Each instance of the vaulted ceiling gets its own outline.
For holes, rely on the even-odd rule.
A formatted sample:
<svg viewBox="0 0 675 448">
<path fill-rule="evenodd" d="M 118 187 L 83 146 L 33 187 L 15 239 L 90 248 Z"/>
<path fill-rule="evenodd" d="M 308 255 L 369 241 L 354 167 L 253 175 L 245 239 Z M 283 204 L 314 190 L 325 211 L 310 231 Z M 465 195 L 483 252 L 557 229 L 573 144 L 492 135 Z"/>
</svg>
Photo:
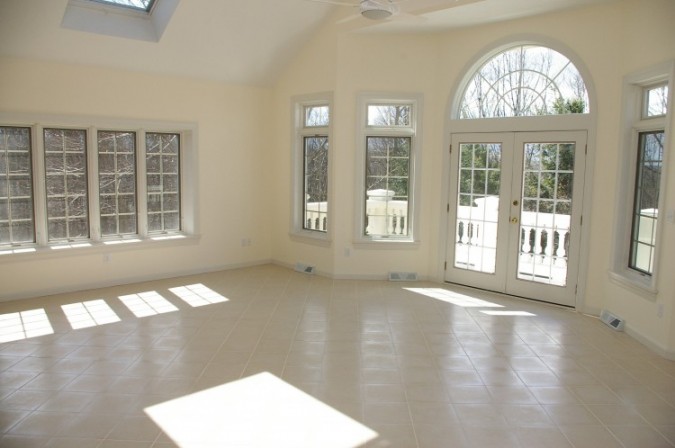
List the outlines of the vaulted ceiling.
<svg viewBox="0 0 675 448">
<path fill-rule="evenodd" d="M 226 82 L 268 86 L 274 83 L 277 75 L 293 56 L 320 27 L 334 23 L 341 32 L 370 32 L 377 33 L 400 32 L 431 32 L 510 19 L 616 0 L 404 0 L 399 3 L 401 14 L 393 20 L 382 22 L 369 21 L 358 16 L 358 0 L 344 0 L 345 3 L 354 3 L 354 7 L 304 0 L 179 0 L 167 26 L 158 42 L 146 41 L 72 30 L 61 25 L 70 0 L 0 0 L 0 56 L 47 60 L 210 79 Z"/>
</svg>

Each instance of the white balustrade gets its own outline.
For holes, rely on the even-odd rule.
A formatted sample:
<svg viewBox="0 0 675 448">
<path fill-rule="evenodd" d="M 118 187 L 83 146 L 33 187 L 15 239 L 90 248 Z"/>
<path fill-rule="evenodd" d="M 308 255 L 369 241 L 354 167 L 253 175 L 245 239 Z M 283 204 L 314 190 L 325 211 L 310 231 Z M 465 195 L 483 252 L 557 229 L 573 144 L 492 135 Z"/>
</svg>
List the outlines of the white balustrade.
<svg viewBox="0 0 675 448">
<path fill-rule="evenodd" d="M 305 220 L 304 225 L 304 229 L 326 231 L 327 229 L 327 211 L 328 202 L 308 202 L 306 205 Z"/>
<path fill-rule="evenodd" d="M 570 227 L 570 217 L 566 215 L 530 212 L 522 212 L 520 216 L 519 273 L 524 279 L 529 276 L 539 279 L 550 279 L 550 283 L 561 284 L 565 283 Z M 494 269 L 497 243 L 497 226 L 499 215 L 499 200 L 495 197 L 475 199 L 475 206 L 459 206 L 457 210 L 455 264 L 466 266 L 470 269 L 490 272 Z"/>
</svg>

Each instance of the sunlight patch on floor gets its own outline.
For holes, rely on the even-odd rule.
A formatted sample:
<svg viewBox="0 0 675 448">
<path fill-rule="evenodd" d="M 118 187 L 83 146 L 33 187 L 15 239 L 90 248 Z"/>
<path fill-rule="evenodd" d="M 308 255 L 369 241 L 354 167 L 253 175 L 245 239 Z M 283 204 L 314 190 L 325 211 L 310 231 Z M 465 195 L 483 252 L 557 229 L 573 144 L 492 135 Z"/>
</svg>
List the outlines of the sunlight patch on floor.
<svg viewBox="0 0 675 448">
<path fill-rule="evenodd" d="M 223 447 L 332 448 L 356 448 L 377 437 L 376 432 L 294 387 L 268 372 L 265 372 L 146 408 L 145 411 L 180 448 Z"/>
<path fill-rule="evenodd" d="M 495 303 L 490 302 L 480 299 L 440 288 L 405 288 L 406 290 L 459 306 L 469 308 L 481 307 L 496 308 L 503 308 L 503 306 Z"/>
<path fill-rule="evenodd" d="M 30 338 L 55 333 L 44 308 L 36 309 L 0 315 L 0 343 Z"/>
<path fill-rule="evenodd" d="M 507 311 L 485 310 L 481 310 L 480 312 L 487 315 L 496 316 L 524 316 L 528 317 L 532 316 L 536 316 L 536 314 L 524 311 Z"/>
<path fill-rule="evenodd" d="M 138 318 L 176 311 L 179 309 L 156 291 L 148 291 L 144 292 L 120 296 L 119 298 L 124 304 Z"/>
<path fill-rule="evenodd" d="M 220 294 L 212 290 L 200 283 L 194 284 L 171 288 L 169 290 L 191 306 L 196 307 L 217 303 L 226 302 L 229 300 Z"/>
<path fill-rule="evenodd" d="M 69 304 L 61 306 L 72 328 L 77 329 L 91 327 L 121 321 L 117 315 L 103 299 L 87 301 Z"/>
</svg>

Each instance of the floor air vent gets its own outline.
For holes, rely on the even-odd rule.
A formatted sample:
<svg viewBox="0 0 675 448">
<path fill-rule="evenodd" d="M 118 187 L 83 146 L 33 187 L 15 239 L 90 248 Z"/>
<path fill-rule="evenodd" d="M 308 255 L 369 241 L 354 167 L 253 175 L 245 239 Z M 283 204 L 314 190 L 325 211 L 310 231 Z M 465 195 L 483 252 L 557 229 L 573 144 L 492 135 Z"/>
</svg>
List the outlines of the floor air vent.
<svg viewBox="0 0 675 448">
<path fill-rule="evenodd" d="M 388 277 L 389 281 L 414 281 L 418 280 L 417 273 L 413 272 L 389 272 Z"/>
<path fill-rule="evenodd" d="M 296 263 L 295 270 L 295 271 L 308 274 L 314 274 L 315 272 L 315 267 L 300 263 Z"/>
<path fill-rule="evenodd" d="M 618 331 L 622 331 L 624 328 L 624 320 L 606 310 L 602 310 L 600 316 L 600 320 L 610 327 Z"/>
</svg>

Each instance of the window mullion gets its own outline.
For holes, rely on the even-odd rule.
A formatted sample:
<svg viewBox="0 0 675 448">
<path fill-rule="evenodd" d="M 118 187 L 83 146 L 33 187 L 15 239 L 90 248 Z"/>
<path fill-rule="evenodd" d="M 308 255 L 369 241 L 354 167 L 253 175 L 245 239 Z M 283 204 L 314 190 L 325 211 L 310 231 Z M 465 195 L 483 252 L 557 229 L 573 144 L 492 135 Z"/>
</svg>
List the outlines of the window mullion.
<svg viewBox="0 0 675 448">
<path fill-rule="evenodd" d="M 34 176 L 33 174 L 34 196 L 34 220 L 36 244 L 39 246 L 46 246 L 48 243 L 48 226 L 46 188 L 46 169 L 45 165 L 44 132 L 43 126 L 37 125 L 32 128 L 32 146 L 33 152 L 32 157 Z"/>
<path fill-rule="evenodd" d="M 140 237 L 148 237 L 147 195 L 147 184 L 146 161 L 146 132 L 143 130 L 138 130 L 136 134 L 137 136 L 136 149 L 137 157 L 136 161 L 137 167 L 136 174 L 137 188 L 136 186 L 137 202 L 137 232 Z"/>
<path fill-rule="evenodd" d="M 97 242 L 101 242 L 100 209 L 99 184 L 98 155 L 98 141 L 97 137 L 98 129 L 94 127 L 90 127 L 87 133 L 87 165 L 90 175 L 88 176 L 89 202 L 89 207 L 90 239 Z"/>
</svg>

